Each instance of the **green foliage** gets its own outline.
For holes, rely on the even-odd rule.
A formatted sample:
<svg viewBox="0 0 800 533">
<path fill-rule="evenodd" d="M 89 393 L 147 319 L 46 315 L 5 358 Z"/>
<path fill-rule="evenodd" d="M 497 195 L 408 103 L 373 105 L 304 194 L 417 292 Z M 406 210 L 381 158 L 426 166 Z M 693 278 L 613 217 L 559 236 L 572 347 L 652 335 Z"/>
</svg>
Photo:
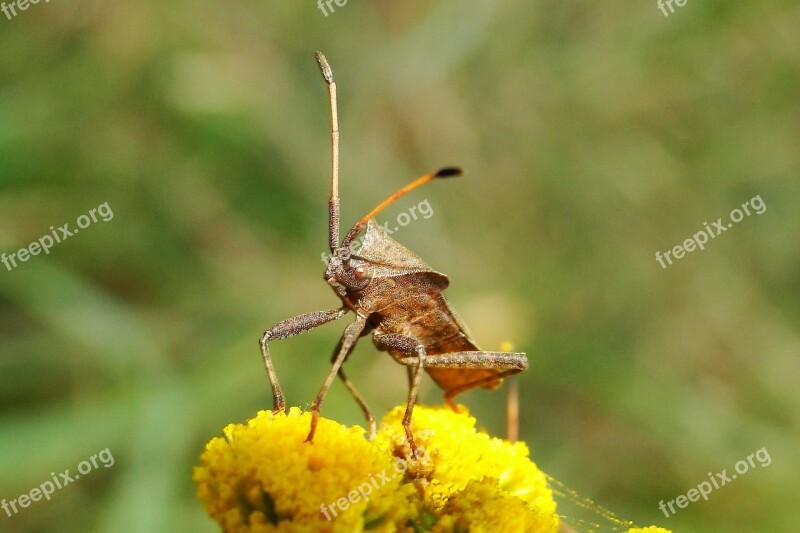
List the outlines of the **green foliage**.
<svg viewBox="0 0 800 533">
<path fill-rule="evenodd" d="M 390 192 L 416 176 L 444 165 L 463 165 L 468 175 L 418 190 L 380 217 L 386 221 L 426 197 L 436 214 L 402 229 L 395 238 L 451 278 L 450 299 L 487 350 L 507 340 L 529 354 L 530 368 L 520 379 L 522 432 L 539 466 L 582 494 L 640 524 L 658 523 L 678 531 L 790 531 L 798 522 L 798 370 L 800 339 L 800 211 L 799 12 L 795 2 L 690 2 L 666 18 L 652 2 L 488 2 L 348 3 L 326 17 L 311 3 L 142 2 L 34 4 L 11 20 L 0 17 L 0 251 L 9 254 L 107 201 L 115 218 L 100 222 L 0 276 L 0 498 L 12 499 L 108 446 L 117 461 L 11 517 L 0 512 L 3 531 L 214 531 L 195 496 L 190 474 L 204 443 L 228 422 L 245 420 L 272 401 L 256 342 L 262 329 L 288 316 L 338 305 L 321 278 L 326 243 L 329 158 L 327 95 L 312 54 L 324 50 L 338 80 L 342 145 L 342 223 L 348 226 Z M 290 405 L 308 405 L 325 378 L 329 357 L 345 324 L 341 322 L 274 345 L 272 352 Z M 348 363 L 349 374 L 378 414 L 405 399 L 405 372 L 364 340 Z M 657 507 L 763 446 L 771 452 L 773 465 L 753 471 L 667 520 Z M 653 258 L 758 194 L 768 207 L 664 270 Z M 461 398 L 492 433 L 503 434 L 504 393 L 476 391 Z M 363 425 L 358 407 L 337 383 L 322 408 L 327 417 Z M 439 404 L 442 396 L 427 379 L 421 400 Z"/>
</svg>

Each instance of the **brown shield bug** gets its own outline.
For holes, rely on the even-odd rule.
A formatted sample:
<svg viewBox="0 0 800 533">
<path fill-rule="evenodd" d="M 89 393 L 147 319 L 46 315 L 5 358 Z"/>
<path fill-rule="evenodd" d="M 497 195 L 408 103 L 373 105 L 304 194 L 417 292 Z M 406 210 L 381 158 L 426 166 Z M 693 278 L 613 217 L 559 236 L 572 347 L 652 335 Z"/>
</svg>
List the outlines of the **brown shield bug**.
<svg viewBox="0 0 800 533">
<path fill-rule="evenodd" d="M 342 300 L 342 307 L 333 310 L 312 312 L 287 319 L 266 330 L 261 337 L 260 346 L 273 393 L 273 409 L 275 413 L 285 411 L 285 400 L 272 363 L 268 347 L 269 341 L 290 337 L 340 318 L 350 312 L 355 313 L 355 320 L 347 326 L 333 354 L 332 368 L 311 407 L 312 419 L 307 441 L 312 442 L 322 402 L 337 374 L 366 415 L 370 439 L 376 434 L 375 417 L 341 368 L 359 338 L 372 333 L 375 346 L 409 369 L 409 391 L 403 425 L 412 453 L 418 452 L 410 427 L 411 419 L 423 370 L 444 390 L 446 403 L 455 410 L 454 396 L 475 387 L 496 388 L 503 378 L 527 369 L 527 359 L 524 353 L 484 351 L 477 347 L 467 328 L 442 294 L 449 284 L 447 276 L 433 270 L 417 256 L 391 238 L 374 222 L 373 217 L 398 198 L 433 179 L 461 176 L 460 168 L 448 167 L 420 177 L 391 195 L 356 223 L 340 244 L 339 239 L 340 204 L 338 186 L 339 135 L 335 84 L 330 66 L 323 55 L 317 51 L 316 58 L 329 92 L 331 119 L 332 168 L 329 207 L 329 244 L 331 256 L 323 277 Z M 351 243 L 366 230 L 361 248 L 355 253 L 351 251 Z"/>
</svg>

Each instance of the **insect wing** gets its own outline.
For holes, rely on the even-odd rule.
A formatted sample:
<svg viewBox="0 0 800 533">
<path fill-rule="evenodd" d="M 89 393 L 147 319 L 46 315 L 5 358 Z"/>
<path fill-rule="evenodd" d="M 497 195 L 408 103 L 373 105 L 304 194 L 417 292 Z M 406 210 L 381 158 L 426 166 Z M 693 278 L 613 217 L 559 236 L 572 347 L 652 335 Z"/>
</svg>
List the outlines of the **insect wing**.
<svg viewBox="0 0 800 533">
<path fill-rule="evenodd" d="M 448 277 L 435 271 L 416 255 L 393 239 L 372 219 L 367 222 L 366 233 L 361 247 L 356 256 L 371 262 L 372 277 L 394 277 L 402 275 L 418 273 L 425 273 L 429 275 L 430 281 L 434 281 L 439 290 L 444 290 L 449 284 Z"/>
</svg>

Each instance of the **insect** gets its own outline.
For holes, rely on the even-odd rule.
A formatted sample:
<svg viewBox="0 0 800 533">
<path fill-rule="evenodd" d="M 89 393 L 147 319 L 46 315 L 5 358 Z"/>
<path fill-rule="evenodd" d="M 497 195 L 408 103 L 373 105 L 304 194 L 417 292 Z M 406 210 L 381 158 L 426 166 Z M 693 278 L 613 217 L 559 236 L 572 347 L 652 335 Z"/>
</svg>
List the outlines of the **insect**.
<svg viewBox="0 0 800 533">
<path fill-rule="evenodd" d="M 408 370 L 409 390 L 403 426 L 411 450 L 416 456 L 417 450 L 411 430 L 411 419 L 423 370 L 444 390 L 446 403 L 455 411 L 454 396 L 476 387 L 491 389 L 498 387 L 503 378 L 527 369 L 527 359 L 524 353 L 484 351 L 478 348 L 465 325 L 442 294 L 449 284 L 447 276 L 433 270 L 417 256 L 388 236 L 372 218 L 403 195 L 432 180 L 461 176 L 460 168 L 448 167 L 422 176 L 392 194 L 356 223 L 339 243 L 340 203 L 338 185 L 339 138 L 336 89 L 331 68 L 323 54 L 317 51 L 316 59 L 328 88 L 331 118 L 331 186 L 329 204 L 329 244 L 331 256 L 323 277 L 342 300 L 342 306 L 336 309 L 312 312 L 284 320 L 265 331 L 260 339 L 260 346 L 273 394 L 273 412 L 285 411 L 285 399 L 272 363 L 268 346 L 269 341 L 291 337 L 341 318 L 352 311 L 356 319 L 347 326 L 333 354 L 331 370 L 311 406 L 312 421 L 306 442 L 313 440 L 322 402 L 337 375 L 363 411 L 367 421 L 369 439 L 376 434 L 375 417 L 342 368 L 359 338 L 371 334 L 376 349 L 386 352 Z M 351 252 L 351 244 L 365 230 L 365 234 L 360 250 Z"/>
</svg>

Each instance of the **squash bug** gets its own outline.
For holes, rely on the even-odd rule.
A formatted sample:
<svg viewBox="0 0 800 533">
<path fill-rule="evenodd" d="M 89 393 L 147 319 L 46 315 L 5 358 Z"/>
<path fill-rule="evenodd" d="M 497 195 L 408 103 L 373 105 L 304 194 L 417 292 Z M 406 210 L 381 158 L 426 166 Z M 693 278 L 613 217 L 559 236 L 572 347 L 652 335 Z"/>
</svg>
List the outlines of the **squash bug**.
<svg viewBox="0 0 800 533">
<path fill-rule="evenodd" d="M 364 413 L 368 424 L 368 437 L 373 438 L 376 432 L 375 417 L 342 368 L 358 339 L 372 333 L 372 340 L 378 350 L 387 352 L 394 360 L 408 369 L 409 389 L 403 425 L 411 451 L 416 455 L 417 449 L 411 430 L 411 419 L 423 370 L 443 389 L 446 403 L 455 411 L 454 396 L 476 387 L 491 389 L 498 387 L 503 379 L 528 368 L 525 353 L 485 351 L 478 348 L 466 326 L 441 293 L 450 285 L 447 276 L 432 269 L 418 257 L 387 235 L 373 219 L 382 210 L 403 195 L 433 180 L 461 176 L 461 168 L 447 167 L 422 176 L 392 194 L 356 223 L 339 243 L 340 203 L 338 185 L 339 138 L 336 87 L 330 66 L 322 53 L 317 52 L 316 59 L 328 88 L 331 118 L 331 183 L 329 205 L 329 245 L 331 256 L 323 277 L 342 301 L 342 306 L 336 309 L 312 312 L 284 320 L 265 331 L 260 339 L 260 346 L 273 394 L 273 412 L 285 411 L 285 399 L 272 363 L 268 346 L 270 341 L 290 337 L 341 318 L 352 311 L 356 319 L 347 326 L 333 354 L 331 370 L 311 406 L 312 420 L 307 442 L 312 442 L 323 400 L 335 377 L 339 377 Z M 364 230 L 365 234 L 361 248 L 353 253 L 351 245 Z"/>
</svg>

